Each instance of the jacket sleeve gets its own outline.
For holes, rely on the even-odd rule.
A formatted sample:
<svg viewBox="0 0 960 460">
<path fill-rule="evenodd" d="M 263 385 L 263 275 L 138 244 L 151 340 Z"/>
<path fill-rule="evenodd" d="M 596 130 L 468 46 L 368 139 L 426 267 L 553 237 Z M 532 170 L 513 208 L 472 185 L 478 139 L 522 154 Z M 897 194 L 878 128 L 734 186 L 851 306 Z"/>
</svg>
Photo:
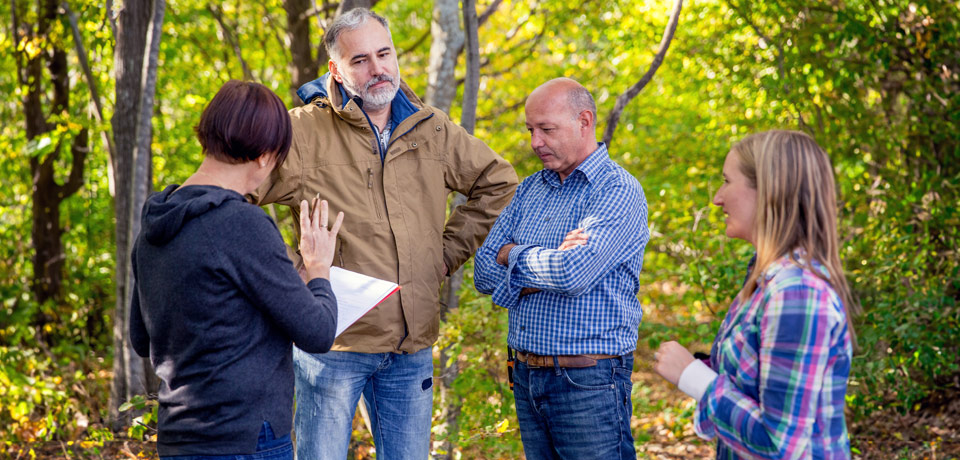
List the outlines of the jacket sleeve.
<svg viewBox="0 0 960 460">
<path fill-rule="evenodd" d="M 738 351 L 759 364 L 759 400 L 743 391 L 729 375 L 721 374 L 708 386 L 695 411 L 695 427 L 698 434 L 707 439 L 717 436 L 735 452 L 752 457 L 769 459 L 800 458 L 807 454 L 816 421 L 820 393 L 827 379 L 832 334 L 839 323 L 830 314 L 831 307 L 822 303 L 830 296 L 809 286 L 794 284 L 776 287 L 766 293 L 759 320 L 760 347 L 756 356 L 747 349 Z"/>
<path fill-rule="evenodd" d="M 490 232 L 476 254 L 474 266 L 474 281 L 476 289 L 480 292 L 486 294 L 493 294 L 496 289 L 506 281 L 507 267 L 497 263 L 496 259 L 500 248 L 507 244 L 514 243 L 512 236 L 513 232 L 513 223 L 516 210 L 516 205 L 522 193 L 522 185 L 514 198 L 504 211 L 500 214 Z"/>
<path fill-rule="evenodd" d="M 295 108 L 291 113 L 291 118 L 293 133 L 289 152 L 284 162 L 279 167 L 275 168 L 259 187 L 245 197 L 248 201 L 259 206 L 263 206 L 274 203 L 294 207 L 298 205 L 296 198 L 302 184 L 302 175 L 303 155 L 308 155 L 313 152 L 304 151 L 305 145 L 299 141 L 301 129 L 308 129 L 306 126 L 311 118 L 303 115 Z"/>
<path fill-rule="evenodd" d="M 490 230 L 500 212 L 506 207 L 514 193 L 518 182 L 517 176 L 512 166 L 478 139 L 468 134 L 465 130 L 446 119 L 446 137 L 445 147 L 447 154 L 444 174 L 447 187 L 464 195 L 467 201 L 453 210 L 446 224 L 443 235 L 443 261 L 451 273 L 462 265 L 477 249 Z"/>
</svg>

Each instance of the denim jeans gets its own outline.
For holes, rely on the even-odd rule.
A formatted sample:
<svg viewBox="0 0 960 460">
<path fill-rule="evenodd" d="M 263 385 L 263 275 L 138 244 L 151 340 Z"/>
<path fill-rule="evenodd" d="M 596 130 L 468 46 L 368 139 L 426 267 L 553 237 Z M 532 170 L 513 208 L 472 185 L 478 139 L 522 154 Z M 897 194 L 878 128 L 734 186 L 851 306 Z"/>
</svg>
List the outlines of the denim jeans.
<svg viewBox="0 0 960 460">
<path fill-rule="evenodd" d="M 347 456 L 355 411 L 362 392 L 370 418 L 378 460 L 426 460 L 429 454 L 432 407 L 433 364 L 431 347 L 412 354 L 380 353 L 364 353 L 333 351 L 323 354 L 311 354 L 294 347 L 294 364 L 296 380 L 296 408 L 294 421 L 297 457 L 301 460 L 344 460 Z"/>
<path fill-rule="evenodd" d="M 555 459 L 588 460 L 637 459 L 630 427 L 632 404 L 630 398 L 632 387 L 630 379 L 633 362 L 632 353 L 617 358 L 598 360 L 596 367 L 582 368 L 532 368 L 521 362 L 516 362 L 514 374 L 514 394 L 524 452 L 528 460 Z"/>
<path fill-rule="evenodd" d="M 293 448 L 289 432 L 282 437 L 276 438 L 269 423 L 264 421 L 259 434 L 256 450 L 256 453 L 243 455 L 198 455 L 176 456 L 166 456 L 160 458 L 163 460 L 294 460 Z"/>
</svg>

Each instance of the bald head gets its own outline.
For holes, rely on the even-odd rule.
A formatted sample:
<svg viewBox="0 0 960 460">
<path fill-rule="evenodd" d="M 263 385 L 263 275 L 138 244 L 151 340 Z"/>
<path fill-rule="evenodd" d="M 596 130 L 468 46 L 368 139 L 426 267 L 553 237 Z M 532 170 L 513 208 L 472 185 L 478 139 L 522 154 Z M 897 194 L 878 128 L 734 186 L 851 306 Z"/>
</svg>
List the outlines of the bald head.
<svg viewBox="0 0 960 460">
<path fill-rule="evenodd" d="M 591 121 L 595 126 L 596 114 L 596 106 L 593 98 L 589 91 L 578 82 L 572 79 L 564 77 L 560 77 L 548 81 L 539 86 L 528 96 L 527 102 L 528 106 L 532 100 L 536 103 L 535 99 L 544 98 L 563 101 L 563 107 L 571 117 L 576 118 L 582 111 L 588 111 L 592 114 Z"/>
<path fill-rule="evenodd" d="M 562 180 L 574 171 L 597 147 L 595 131 L 596 108 L 592 96 L 581 84 L 569 78 L 559 78 L 548 81 L 537 88 L 528 96 L 525 106 L 526 125 L 531 137 L 531 146 L 543 163 L 545 169 L 557 172 Z"/>
</svg>

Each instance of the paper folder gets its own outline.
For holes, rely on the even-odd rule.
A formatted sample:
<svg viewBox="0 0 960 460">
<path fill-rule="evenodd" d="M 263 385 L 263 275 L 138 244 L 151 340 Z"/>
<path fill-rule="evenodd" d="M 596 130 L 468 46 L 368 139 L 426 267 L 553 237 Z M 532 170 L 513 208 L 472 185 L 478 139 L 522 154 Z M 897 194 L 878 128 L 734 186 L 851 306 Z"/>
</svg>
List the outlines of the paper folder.
<svg viewBox="0 0 960 460">
<path fill-rule="evenodd" d="M 338 316 L 336 336 L 338 336 L 364 315 L 401 288 L 398 284 L 336 267 L 331 267 L 330 276 L 331 285 L 338 304 Z"/>
</svg>

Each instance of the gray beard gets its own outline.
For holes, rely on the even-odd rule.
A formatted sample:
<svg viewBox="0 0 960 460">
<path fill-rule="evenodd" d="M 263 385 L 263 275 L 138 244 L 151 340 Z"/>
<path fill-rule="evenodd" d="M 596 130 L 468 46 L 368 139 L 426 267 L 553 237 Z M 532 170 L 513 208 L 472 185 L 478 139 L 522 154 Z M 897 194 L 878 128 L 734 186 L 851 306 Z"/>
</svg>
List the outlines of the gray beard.
<svg viewBox="0 0 960 460">
<path fill-rule="evenodd" d="M 366 111 L 379 111 L 389 106 L 399 90 L 399 83 L 395 81 L 391 82 L 391 87 L 374 91 L 367 89 L 360 90 L 344 78 L 343 83 L 347 90 L 352 94 L 359 96 L 363 102 L 363 109 Z"/>
</svg>

